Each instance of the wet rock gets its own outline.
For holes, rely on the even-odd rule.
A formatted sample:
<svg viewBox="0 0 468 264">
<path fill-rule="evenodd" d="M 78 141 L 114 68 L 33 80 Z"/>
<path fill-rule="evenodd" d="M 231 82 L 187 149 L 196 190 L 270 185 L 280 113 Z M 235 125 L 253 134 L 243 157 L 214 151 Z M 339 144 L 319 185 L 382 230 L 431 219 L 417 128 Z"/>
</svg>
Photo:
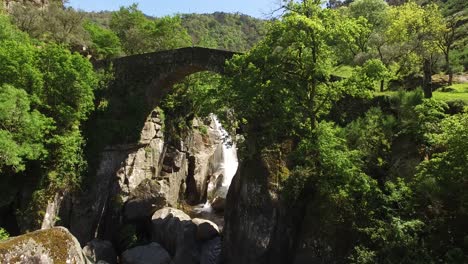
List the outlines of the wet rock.
<svg viewBox="0 0 468 264">
<path fill-rule="evenodd" d="M 226 199 L 222 197 L 215 197 L 212 202 L 211 205 L 214 211 L 219 212 L 223 212 L 225 208 Z"/>
<path fill-rule="evenodd" d="M 102 263 L 115 264 L 117 263 L 117 255 L 115 251 L 111 242 L 103 240 L 95 239 L 86 244 L 86 245 L 83 249 L 83 254 L 90 260 L 94 263 L 101 261 Z"/>
<path fill-rule="evenodd" d="M 170 264 L 171 260 L 169 253 L 162 247 L 157 243 L 153 243 L 143 246 L 139 246 L 128 250 L 123 253 L 121 259 L 121 264 Z"/>
<path fill-rule="evenodd" d="M 55 228 L 36 231 L 23 235 L 11 238 L 8 240 L 0 243 L 0 263 L 66 263 L 83 264 L 85 263 L 82 251 L 79 243 L 75 237 L 65 228 L 61 227 L 55 227 Z"/>
<path fill-rule="evenodd" d="M 197 230 L 196 237 L 198 241 L 204 241 L 209 240 L 219 235 L 219 230 L 218 226 L 214 223 L 205 219 L 195 218 L 191 221 L 197 226 Z"/>
<path fill-rule="evenodd" d="M 213 157 L 221 144 L 222 144 L 221 135 L 220 131 L 216 129 L 215 124 L 213 119 L 209 119 L 212 121 L 206 126 L 200 119 L 194 119 L 193 124 L 194 129 L 191 136 L 191 147 L 189 151 L 191 155 L 189 158 L 190 160 L 189 172 L 187 182 L 187 192 L 186 196 L 187 200 L 190 204 L 196 204 L 201 203 L 204 198 L 207 191 L 208 182 L 214 171 L 218 169 L 219 163 Z"/>
</svg>

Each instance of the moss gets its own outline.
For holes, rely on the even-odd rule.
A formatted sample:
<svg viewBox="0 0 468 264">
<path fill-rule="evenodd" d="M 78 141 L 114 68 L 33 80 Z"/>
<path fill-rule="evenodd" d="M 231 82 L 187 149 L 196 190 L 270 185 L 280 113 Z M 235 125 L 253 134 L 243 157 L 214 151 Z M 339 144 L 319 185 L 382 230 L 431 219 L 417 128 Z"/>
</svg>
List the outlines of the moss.
<svg viewBox="0 0 468 264">
<path fill-rule="evenodd" d="M 48 251 L 49 255 L 55 264 L 65 264 L 69 256 L 69 248 L 74 245 L 74 241 L 72 239 L 70 234 L 61 228 L 52 228 L 54 229 L 36 231 L 12 238 L 4 242 L 0 242 L 0 260 L 4 256 L 7 254 L 12 254 L 10 262 L 14 263 L 19 261 L 21 256 L 25 251 L 15 249 L 24 244 L 31 240 L 45 248 Z M 38 252 L 32 252 L 33 254 Z"/>
</svg>

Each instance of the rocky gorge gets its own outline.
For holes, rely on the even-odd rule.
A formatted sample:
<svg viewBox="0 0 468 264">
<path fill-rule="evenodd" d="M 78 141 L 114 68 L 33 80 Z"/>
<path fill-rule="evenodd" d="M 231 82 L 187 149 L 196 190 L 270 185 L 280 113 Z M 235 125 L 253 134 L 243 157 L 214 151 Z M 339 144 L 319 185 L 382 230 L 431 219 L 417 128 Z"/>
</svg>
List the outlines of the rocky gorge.
<svg viewBox="0 0 468 264">
<path fill-rule="evenodd" d="M 109 146 L 103 150 L 94 183 L 89 188 L 80 193 L 58 193 L 48 202 L 41 228 L 44 235 L 54 231 L 56 225 L 67 227 L 60 229 L 74 240 L 73 249 L 80 259 L 74 259 L 71 263 L 155 263 L 221 263 L 223 214 L 225 201 L 230 183 L 237 168 L 236 147 L 228 142 L 229 136 L 214 115 L 203 119 L 194 119 L 191 131 L 181 140 L 174 140 L 164 135 L 164 117 L 161 109 L 156 108 L 148 116 L 136 144 Z M 20 254 L 21 246 L 13 238 L 1 244 L 0 259 L 9 260 L 12 252 Z M 50 263 L 45 260 L 56 254 L 53 248 L 47 248 L 48 243 L 36 238 L 31 232 L 31 243 L 38 243 L 40 248 L 46 248 L 40 263 Z M 198 216 L 214 220 L 218 225 L 206 219 L 196 218 Z M 22 254 L 27 258 L 29 253 Z M 190 214 L 192 218 L 181 210 Z"/>
</svg>

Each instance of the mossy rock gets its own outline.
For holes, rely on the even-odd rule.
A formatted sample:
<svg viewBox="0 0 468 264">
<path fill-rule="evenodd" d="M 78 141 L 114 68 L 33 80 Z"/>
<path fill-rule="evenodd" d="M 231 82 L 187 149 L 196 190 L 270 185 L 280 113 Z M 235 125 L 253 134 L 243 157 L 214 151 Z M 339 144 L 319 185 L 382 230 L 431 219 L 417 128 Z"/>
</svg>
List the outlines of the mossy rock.
<svg viewBox="0 0 468 264">
<path fill-rule="evenodd" d="M 67 263 L 80 264 L 85 263 L 80 245 L 76 238 L 65 228 L 61 227 L 54 227 L 56 228 L 36 231 L 15 237 L 9 239 L 0 243 L 0 263 L 46 263 L 63 264 Z"/>
</svg>

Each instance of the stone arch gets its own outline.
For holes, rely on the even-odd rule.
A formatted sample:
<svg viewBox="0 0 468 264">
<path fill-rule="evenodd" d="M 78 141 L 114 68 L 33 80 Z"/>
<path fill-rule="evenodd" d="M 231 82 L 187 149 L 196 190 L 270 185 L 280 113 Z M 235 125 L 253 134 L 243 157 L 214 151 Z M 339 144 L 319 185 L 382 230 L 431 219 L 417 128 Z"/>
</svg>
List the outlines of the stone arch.
<svg viewBox="0 0 468 264">
<path fill-rule="evenodd" d="M 115 73 L 115 85 L 120 86 L 132 87 L 139 86 L 139 89 L 143 89 L 149 103 L 153 105 L 169 91 L 172 85 L 182 80 L 187 76 L 194 73 L 202 71 L 211 71 L 216 73 L 223 74 L 226 60 L 232 58 L 235 52 L 197 47 L 190 47 L 170 50 L 129 56 L 115 59 L 111 61 L 113 65 Z"/>
</svg>

